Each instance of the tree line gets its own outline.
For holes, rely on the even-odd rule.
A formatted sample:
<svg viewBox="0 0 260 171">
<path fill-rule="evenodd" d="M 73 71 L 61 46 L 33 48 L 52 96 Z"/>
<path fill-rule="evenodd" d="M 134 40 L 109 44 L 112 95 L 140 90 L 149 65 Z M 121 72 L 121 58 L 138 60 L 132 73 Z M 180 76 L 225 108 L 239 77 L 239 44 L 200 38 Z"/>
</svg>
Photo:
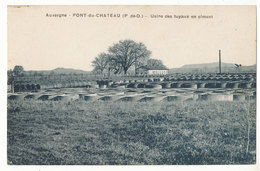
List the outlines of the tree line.
<svg viewBox="0 0 260 171">
<path fill-rule="evenodd" d="M 161 60 L 155 59 L 151 59 L 150 57 L 152 52 L 149 50 L 147 48 L 142 42 L 136 42 L 132 40 L 122 40 L 117 43 L 114 44 L 108 48 L 108 52 L 107 53 L 103 52 L 98 55 L 92 62 L 92 66 L 94 67 L 93 72 L 100 74 L 107 74 L 109 77 L 110 73 L 112 73 L 116 75 L 117 74 L 122 74 L 127 75 L 127 74 L 129 70 L 133 70 L 135 75 L 140 74 L 140 71 L 145 72 L 147 69 L 152 68 L 166 68 L 163 64 Z"/>
<path fill-rule="evenodd" d="M 136 42 L 132 40 L 126 39 L 128 40 L 122 40 L 118 42 L 109 47 L 107 53 L 104 52 L 99 54 L 92 62 L 92 66 L 94 67 L 93 72 L 99 74 L 105 74 L 110 75 L 110 73 L 117 75 L 122 74 L 127 75 L 128 71 L 130 70 L 134 71 L 135 76 L 136 75 L 146 71 L 151 68 L 155 69 L 160 68 L 168 69 L 164 65 L 161 60 L 155 59 L 150 58 L 152 52 L 141 42 Z M 12 84 L 15 77 L 22 77 L 26 75 L 33 76 L 43 76 L 43 73 L 34 71 L 25 71 L 23 67 L 24 66 L 16 65 L 14 68 L 7 71 L 8 79 L 8 84 Z M 54 75 L 52 72 L 47 75 Z"/>
</svg>

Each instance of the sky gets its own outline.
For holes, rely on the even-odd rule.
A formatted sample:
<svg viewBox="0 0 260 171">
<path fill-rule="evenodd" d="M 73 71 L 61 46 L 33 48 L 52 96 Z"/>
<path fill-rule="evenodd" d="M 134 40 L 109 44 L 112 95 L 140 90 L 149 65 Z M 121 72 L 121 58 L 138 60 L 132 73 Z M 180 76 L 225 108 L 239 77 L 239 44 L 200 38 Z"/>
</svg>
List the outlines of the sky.
<svg viewBox="0 0 260 171">
<path fill-rule="evenodd" d="M 220 48 L 222 52 L 222 62 L 231 63 L 236 63 L 244 65 L 251 65 L 256 64 L 256 6 L 24 6 L 20 7 L 16 6 L 9 6 L 7 23 L 8 29 L 8 69 L 12 68 L 16 65 L 22 65 L 25 70 L 47 70 L 54 69 L 58 67 L 79 69 L 89 71 L 93 69 L 91 63 L 98 54 L 103 52 L 107 52 L 109 46 L 122 40 L 129 39 L 139 42 L 143 42 L 152 53 L 151 58 L 162 60 L 165 65 L 169 68 L 174 68 L 189 64 L 209 63 L 218 61 L 218 52 Z M 46 17 L 46 14 L 66 14 L 68 17 Z M 97 17 L 106 14 L 120 14 L 120 18 L 112 17 Z M 96 17 L 75 17 L 79 14 L 92 14 Z M 139 14 L 144 18 L 130 18 L 130 14 Z M 189 15 L 189 18 L 175 18 L 174 15 L 179 16 L 181 15 L 185 16 Z M 202 15 L 211 17 L 209 18 L 197 18 Z M 151 18 L 162 14 L 163 18 Z M 165 15 L 172 16 L 173 18 L 165 18 Z M 127 18 L 122 16 L 127 13 Z M 196 18 L 191 18 L 191 16 L 196 16 Z"/>
</svg>

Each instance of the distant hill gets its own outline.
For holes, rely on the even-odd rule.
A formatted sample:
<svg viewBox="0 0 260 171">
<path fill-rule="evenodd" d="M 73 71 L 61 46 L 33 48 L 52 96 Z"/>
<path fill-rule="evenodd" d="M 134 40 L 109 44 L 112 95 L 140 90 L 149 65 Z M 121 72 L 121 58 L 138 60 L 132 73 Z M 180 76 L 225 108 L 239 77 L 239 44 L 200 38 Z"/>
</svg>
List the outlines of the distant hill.
<svg viewBox="0 0 260 171">
<path fill-rule="evenodd" d="M 89 73 L 89 71 L 79 70 L 68 68 L 57 68 L 55 69 L 50 71 L 58 74 L 68 74 L 72 73 L 79 74 L 84 74 Z"/>
<path fill-rule="evenodd" d="M 182 66 L 181 68 L 218 68 L 219 66 L 218 67 L 219 63 L 217 62 L 213 62 L 215 63 L 211 63 L 195 64 L 190 64 Z M 228 67 L 234 67 L 234 64 L 228 63 L 221 63 L 221 65 L 223 68 Z"/>
<path fill-rule="evenodd" d="M 179 68 L 173 68 L 169 70 L 169 73 L 217 73 L 219 69 L 219 63 L 217 62 L 213 62 L 215 63 L 209 63 L 195 64 L 191 64 L 185 65 Z M 256 72 L 256 65 L 247 66 L 243 66 L 239 68 L 236 68 L 234 64 L 230 63 L 221 63 L 221 68 L 222 72 L 227 72 L 231 73 L 236 72 Z"/>
<path fill-rule="evenodd" d="M 49 70 L 31 70 L 25 71 L 26 76 L 27 75 L 32 75 L 34 74 L 38 75 L 37 74 L 41 75 L 58 74 L 88 74 L 91 72 L 89 71 L 80 70 L 68 68 L 55 68 L 57 69 Z"/>
</svg>

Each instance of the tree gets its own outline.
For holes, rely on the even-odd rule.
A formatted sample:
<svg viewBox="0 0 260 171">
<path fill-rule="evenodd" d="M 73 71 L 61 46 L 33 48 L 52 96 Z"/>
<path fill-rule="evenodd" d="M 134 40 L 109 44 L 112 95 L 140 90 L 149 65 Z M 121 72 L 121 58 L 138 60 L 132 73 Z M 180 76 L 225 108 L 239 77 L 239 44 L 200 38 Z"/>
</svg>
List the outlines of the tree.
<svg viewBox="0 0 260 171">
<path fill-rule="evenodd" d="M 94 67 L 94 71 L 98 72 L 103 73 L 106 68 L 107 68 L 110 56 L 109 58 L 109 54 L 103 53 L 99 54 L 94 60 L 93 62 L 92 60 L 92 66 Z"/>
<path fill-rule="evenodd" d="M 16 65 L 13 70 L 11 69 L 7 71 L 7 78 L 8 76 L 7 84 L 10 85 L 11 85 L 11 92 L 15 92 L 14 91 L 15 77 L 22 76 L 24 71 L 24 68 L 22 66 L 18 65 Z"/>
<path fill-rule="evenodd" d="M 14 80 L 13 70 L 11 69 L 10 68 L 7 72 L 7 77 L 8 79 L 7 84 L 10 85 L 11 85 Z"/>
<path fill-rule="evenodd" d="M 122 68 L 120 64 L 118 62 L 117 64 L 117 59 L 112 57 L 113 56 L 110 56 L 108 66 L 109 64 L 108 68 L 108 72 L 113 72 L 115 74 L 120 74 L 122 72 Z"/>
<path fill-rule="evenodd" d="M 163 63 L 161 60 L 157 59 L 149 59 L 147 62 L 147 67 L 150 69 L 167 69 L 167 68 Z"/>
<path fill-rule="evenodd" d="M 132 40 L 122 40 L 110 47 L 109 46 L 109 50 L 108 50 L 111 56 L 110 61 L 116 66 L 110 66 L 114 69 L 117 67 L 119 71 L 121 67 L 125 75 L 126 74 L 127 74 L 128 69 L 135 64 L 135 70 L 136 70 L 138 66 L 140 68 L 144 64 L 141 62 L 146 60 L 144 59 L 148 59 L 151 54 L 151 51 L 147 50 L 146 46 L 142 43 L 137 43 Z"/>
<path fill-rule="evenodd" d="M 11 92 L 14 93 L 14 73 L 12 69 L 11 69 L 7 71 L 7 85 L 11 85 Z"/>
<path fill-rule="evenodd" d="M 17 65 L 16 65 L 13 70 L 14 76 L 21 76 L 23 74 L 24 70 L 23 66 Z"/>
</svg>

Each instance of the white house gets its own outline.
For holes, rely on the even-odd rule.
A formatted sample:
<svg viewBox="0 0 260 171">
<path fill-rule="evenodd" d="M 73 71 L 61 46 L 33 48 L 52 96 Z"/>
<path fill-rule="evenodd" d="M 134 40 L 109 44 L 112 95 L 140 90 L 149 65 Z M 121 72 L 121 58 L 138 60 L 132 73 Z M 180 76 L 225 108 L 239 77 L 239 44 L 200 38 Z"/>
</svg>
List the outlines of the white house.
<svg viewBox="0 0 260 171">
<path fill-rule="evenodd" d="M 168 70 L 148 70 L 148 74 L 151 75 L 167 75 L 168 74 Z"/>
<path fill-rule="evenodd" d="M 166 75 L 170 72 L 169 71 L 166 67 L 152 67 L 147 70 L 149 75 Z"/>
</svg>

